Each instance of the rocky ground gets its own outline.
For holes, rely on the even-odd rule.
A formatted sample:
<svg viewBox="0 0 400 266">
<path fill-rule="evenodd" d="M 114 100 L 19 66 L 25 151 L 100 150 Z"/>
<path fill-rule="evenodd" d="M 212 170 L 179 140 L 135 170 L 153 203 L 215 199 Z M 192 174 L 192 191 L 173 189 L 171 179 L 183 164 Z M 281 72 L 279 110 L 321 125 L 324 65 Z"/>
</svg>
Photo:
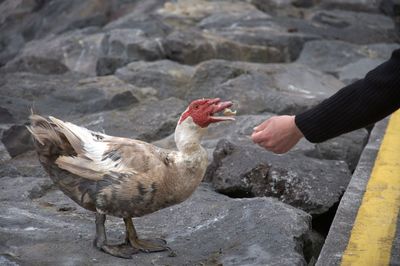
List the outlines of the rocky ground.
<svg viewBox="0 0 400 266">
<path fill-rule="evenodd" d="M 316 145 L 303 140 L 290 152 L 284 155 L 275 155 L 253 145 L 249 137 L 254 126 L 275 114 L 296 114 L 315 105 L 390 57 L 391 51 L 399 47 L 400 2 L 393 0 L 274 0 L 270 1 L 252 0 L 186 0 L 170 1 L 160 0 L 138 1 L 116 0 L 0 0 L 0 265 L 282 265 L 312 265 L 316 260 L 337 204 L 347 185 L 368 137 L 368 129 L 362 129 Z M 43 115 L 52 115 L 108 134 L 131 137 L 151 142 L 163 147 L 174 148 L 172 135 L 179 115 L 191 100 L 203 97 L 219 97 L 234 101 L 238 116 L 235 123 L 212 125 L 202 144 L 209 150 L 210 163 L 203 183 L 191 198 L 184 203 L 135 220 L 139 234 L 148 237 L 165 237 L 178 256 L 169 257 L 167 253 L 141 254 L 134 256 L 133 261 L 111 257 L 93 248 L 94 222 L 93 214 L 79 207 L 54 187 L 37 161 L 30 137 L 25 127 L 31 108 Z M 112 218 L 107 222 L 108 234 L 116 241 L 122 238 L 123 226 L 121 220 Z"/>
</svg>

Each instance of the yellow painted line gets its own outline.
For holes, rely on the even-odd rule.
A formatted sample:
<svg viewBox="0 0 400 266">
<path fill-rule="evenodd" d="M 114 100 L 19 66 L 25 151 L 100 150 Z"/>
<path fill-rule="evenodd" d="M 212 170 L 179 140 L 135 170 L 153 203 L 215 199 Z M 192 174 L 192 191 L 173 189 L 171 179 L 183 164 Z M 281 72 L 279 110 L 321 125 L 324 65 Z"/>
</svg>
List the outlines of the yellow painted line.
<svg viewBox="0 0 400 266">
<path fill-rule="evenodd" d="M 341 265 L 389 265 L 390 261 L 392 245 L 396 230 L 397 219 L 400 206 L 400 111 L 396 111 L 390 119 L 375 162 L 370 179 L 355 221 L 347 247 L 342 258 Z"/>
</svg>

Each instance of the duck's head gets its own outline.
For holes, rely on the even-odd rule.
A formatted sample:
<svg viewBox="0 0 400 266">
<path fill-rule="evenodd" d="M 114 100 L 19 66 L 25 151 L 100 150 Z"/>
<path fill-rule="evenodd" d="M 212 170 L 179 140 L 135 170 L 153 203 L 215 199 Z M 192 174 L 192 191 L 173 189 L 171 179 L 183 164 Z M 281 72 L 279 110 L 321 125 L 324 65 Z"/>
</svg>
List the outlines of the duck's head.
<svg viewBox="0 0 400 266">
<path fill-rule="evenodd" d="M 211 99 L 202 99 L 194 100 L 183 113 L 180 118 L 178 124 L 180 124 L 190 117 L 195 124 L 202 128 L 204 128 L 213 123 L 224 121 L 230 121 L 235 120 L 233 116 L 237 112 L 234 112 L 229 109 L 233 104 L 231 101 L 227 101 L 223 102 L 218 98 Z M 219 116 L 215 114 L 222 112 L 224 116 Z"/>
</svg>

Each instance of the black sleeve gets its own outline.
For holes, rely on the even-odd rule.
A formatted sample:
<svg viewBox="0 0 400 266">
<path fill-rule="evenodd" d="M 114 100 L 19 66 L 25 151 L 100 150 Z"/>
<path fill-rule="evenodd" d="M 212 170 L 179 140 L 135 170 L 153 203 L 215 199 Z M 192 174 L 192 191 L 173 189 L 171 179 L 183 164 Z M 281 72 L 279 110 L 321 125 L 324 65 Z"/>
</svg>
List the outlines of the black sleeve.
<svg viewBox="0 0 400 266">
<path fill-rule="evenodd" d="M 363 127 L 376 122 L 387 116 L 400 108 L 400 49 L 396 49 L 393 53 L 390 59 L 373 70 L 368 73 L 364 78 L 345 87 L 329 98 L 325 100 L 318 105 L 296 116 L 294 121 L 307 140 L 311 142 L 320 142 Z"/>
</svg>

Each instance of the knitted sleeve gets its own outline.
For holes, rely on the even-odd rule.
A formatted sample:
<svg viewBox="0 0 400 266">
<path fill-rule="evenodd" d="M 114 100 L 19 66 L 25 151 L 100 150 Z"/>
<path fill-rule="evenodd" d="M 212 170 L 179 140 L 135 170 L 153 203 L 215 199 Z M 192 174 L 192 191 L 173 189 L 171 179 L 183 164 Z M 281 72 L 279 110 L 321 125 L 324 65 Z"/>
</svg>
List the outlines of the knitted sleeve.
<svg viewBox="0 0 400 266">
<path fill-rule="evenodd" d="M 392 54 L 390 59 L 368 73 L 364 78 L 345 87 L 340 90 L 335 94 L 322 102 L 318 105 L 296 116 L 294 121 L 307 140 L 311 142 L 320 142 L 363 127 L 376 122 L 387 116 L 400 108 L 400 49 L 396 49 Z"/>
</svg>

